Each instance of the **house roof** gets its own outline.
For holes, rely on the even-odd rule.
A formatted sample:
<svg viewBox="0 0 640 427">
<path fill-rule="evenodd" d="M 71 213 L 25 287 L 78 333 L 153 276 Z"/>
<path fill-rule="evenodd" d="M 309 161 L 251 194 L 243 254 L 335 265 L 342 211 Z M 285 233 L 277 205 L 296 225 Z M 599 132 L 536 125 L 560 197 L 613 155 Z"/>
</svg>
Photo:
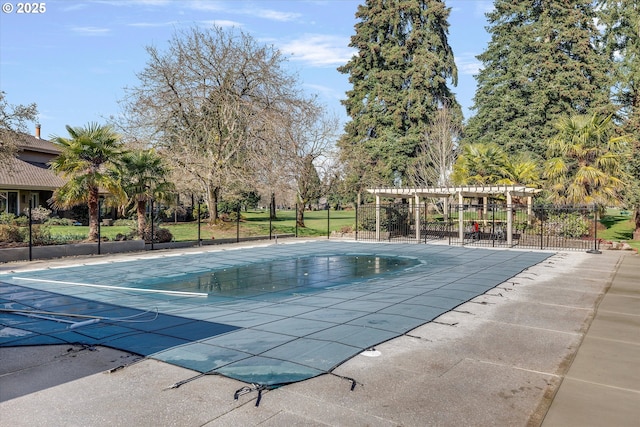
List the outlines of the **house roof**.
<svg viewBox="0 0 640 427">
<path fill-rule="evenodd" d="M 4 189 L 27 190 L 54 190 L 65 184 L 66 180 L 58 176 L 50 169 L 38 167 L 14 157 L 7 166 L 0 169 L 0 188 Z"/>
<path fill-rule="evenodd" d="M 48 154 L 53 158 L 62 152 L 56 145 L 49 141 L 24 133 L 13 133 L 12 137 L 19 150 L 16 157 L 9 160 L 0 170 L 0 188 L 6 190 L 54 190 L 65 184 L 66 180 L 58 176 L 48 168 L 41 167 L 26 161 L 21 158 L 21 152 L 32 152 Z"/>
<path fill-rule="evenodd" d="M 31 135 L 22 133 L 16 133 L 13 139 L 16 144 L 20 150 L 27 151 L 33 151 L 51 154 L 60 154 L 61 150 L 56 145 L 49 141 L 44 139 L 41 139 Z"/>
</svg>

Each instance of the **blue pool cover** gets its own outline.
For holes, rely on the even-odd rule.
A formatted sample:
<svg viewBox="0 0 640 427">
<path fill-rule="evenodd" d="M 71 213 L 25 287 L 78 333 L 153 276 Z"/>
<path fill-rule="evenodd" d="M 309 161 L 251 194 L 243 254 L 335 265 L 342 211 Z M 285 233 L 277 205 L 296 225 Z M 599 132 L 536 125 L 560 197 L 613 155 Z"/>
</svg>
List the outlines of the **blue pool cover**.
<svg viewBox="0 0 640 427">
<path fill-rule="evenodd" d="M 337 366 L 362 351 L 401 335 L 482 294 L 531 266 L 549 258 L 549 253 L 506 250 L 469 249 L 449 246 L 318 241 L 196 253 L 152 255 L 124 260 L 0 275 L 0 346 L 18 346 L 72 343 L 107 346 L 135 353 L 204 373 L 218 374 L 261 386 L 275 386 L 303 380 L 330 372 Z"/>
</svg>

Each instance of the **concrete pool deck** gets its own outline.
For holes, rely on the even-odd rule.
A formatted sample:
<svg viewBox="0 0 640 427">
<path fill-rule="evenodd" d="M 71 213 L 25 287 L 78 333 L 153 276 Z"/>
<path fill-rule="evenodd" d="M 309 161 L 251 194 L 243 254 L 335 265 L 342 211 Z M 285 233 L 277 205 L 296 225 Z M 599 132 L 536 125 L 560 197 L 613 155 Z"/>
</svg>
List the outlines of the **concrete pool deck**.
<svg viewBox="0 0 640 427">
<path fill-rule="evenodd" d="M 232 395 L 246 384 L 219 376 L 206 376 L 173 389 L 166 388 L 195 374 L 191 371 L 154 360 L 144 360 L 108 374 L 106 370 L 134 361 L 137 357 L 102 347 L 93 350 L 70 346 L 0 348 L 0 425 L 154 425 L 206 426 L 222 425 L 526 425 L 637 425 L 640 413 L 640 257 L 620 251 L 606 251 L 599 255 L 580 253 L 560 253 L 518 275 L 477 298 L 400 337 L 377 346 L 378 357 L 355 356 L 330 374 L 262 393 L 260 405 L 255 407 L 257 392 L 241 395 L 236 402 Z M 79 262 L 75 259 L 0 265 L 0 272 Z M 340 376 L 356 379 L 357 385 L 351 392 L 351 383 Z"/>
</svg>

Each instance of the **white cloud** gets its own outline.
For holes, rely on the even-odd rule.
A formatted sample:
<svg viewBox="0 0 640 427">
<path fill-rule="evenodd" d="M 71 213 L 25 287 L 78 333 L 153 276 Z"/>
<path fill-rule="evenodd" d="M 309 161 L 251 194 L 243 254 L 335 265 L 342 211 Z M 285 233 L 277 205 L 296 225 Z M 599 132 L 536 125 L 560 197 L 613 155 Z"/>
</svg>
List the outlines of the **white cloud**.
<svg viewBox="0 0 640 427">
<path fill-rule="evenodd" d="M 191 9 L 205 11 L 219 11 L 224 10 L 223 5 L 217 2 L 206 1 L 200 0 L 192 0 L 185 4 L 185 6 Z"/>
<path fill-rule="evenodd" d="M 475 10 L 475 16 L 484 18 L 486 14 L 494 10 L 494 5 L 493 1 L 479 1 L 476 3 Z"/>
<path fill-rule="evenodd" d="M 337 91 L 333 87 L 329 87 L 324 85 L 306 83 L 304 86 L 309 89 L 310 92 L 314 92 L 320 95 L 325 98 L 340 100 L 345 98 L 344 92 Z"/>
<path fill-rule="evenodd" d="M 301 14 L 297 13 L 269 9 L 255 8 L 250 8 L 244 7 L 237 9 L 232 8 L 220 3 L 201 0 L 193 0 L 185 4 L 185 6 L 191 9 L 202 11 L 222 12 L 241 15 L 253 16 L 279 22 L 286 22 L 295 20 L 301 17 Z"/>
<path fill-rule="evenodd" d="M 179 21 L 168 21 L 166 22 L 140 22 L 127 24 L 128 26 L 137 27 L 157 27 L 174 26 L 179 24 Z"/>
<path fill-rule="evenodd" d="M 206 20 L 198 22 L 202 24 L 209 26 L 213 26 L 214 25 L 218 27 L 242 27 L 242 24 L 236 21 L 224 20 Z"/>
<path fill-rule="evenodd" d="M 255 16 L 262 17 L 266 19 L 282 22 L 286 22 L 291 21 L 298 19 L 301 15 L 299 13 L 283 12 L 273 10 L 265 9 L 260 9 L 256 10 L 246 9 L 242 13 Z"/>
<path fill-rule="evenodd" d="M 88 4 L 80 3 L 76 3 L 78 4 L 74 4 L 67 6 L 66 6 L 61 9 L 65 12 L 67 12 L 79 10 L 86 9 L 87 5 Z"/>
<path fill-rule="evenodd" d="M 476 54 L 470 53 L 463 53 L 463 54 L 455 56 L 455 60 L 458 70 L 459 74 L 466 75 L 476 75 L 480 70 L 483 64 L 475 58 Z"/>
<path fill-rule="evenodd" d="M 348 47 L 349 42 L 349 38 L 329 35 L 309 34 L 298 39 L 290 41 L 280 45 L 280 50 L 286 55 L 291 55 L 290 59 L 293 61 L 300 61 L 305 62 L 313 66 L 326 67 L 345 64 L 356 52 L 352 49 Z"/>
<path fill-rule="evenodd" d="M 162 6 L 170 4 L 171 0 L 125 0 L 127 1 L 121 0 L 94 0 L 95 3 L 107 4 L 113 6 L 137 6 L 141 5 L 146 6 Z"/>
<path fill-rule="evenodd" d="M 89 26 L 87 27 L 75 27 L 71 28 L 72 31 L 82 35 L 91 36 L 101 36 L 106 35 L 112 31 L 108 28 L 104 28 L 94 27 Z"/>
</svg>

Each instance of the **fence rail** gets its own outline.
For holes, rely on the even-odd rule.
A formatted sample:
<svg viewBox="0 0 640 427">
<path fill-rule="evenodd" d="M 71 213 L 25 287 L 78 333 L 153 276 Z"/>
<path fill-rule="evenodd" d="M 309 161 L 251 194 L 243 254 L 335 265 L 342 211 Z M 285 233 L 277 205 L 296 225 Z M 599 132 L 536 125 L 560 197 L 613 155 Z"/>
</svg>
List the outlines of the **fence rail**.
<svg viewBox="0 0 640 427">
<path fill-rule="evenodd" d="M 351 236 L 357 240 L 417 243 L 436 243 L 477 247 L 522 248 L 560 250 L 598 251 L 600 244 L 597 234 L 598 212 L 593 206 L 508 205 L 500 204 L 477 205 L 471 204 L 446 206 L 444 213 L 434 213 L 425 205 L 411 205 L 404 203 L 378 205 L 360 205 L 354 210 L 335 211 L 331 210 L 307 212 L 308 220 L 302 236 Z M 242 213 L 236 210 L 226 223 L 226 234 L 222 240 L 216 230 L 216 241 L 236 241 L 260 238 L 271 239 L 279 235 L 292 235 L 298 237 L 300 231 L 295 221 L 298 207 L 294 209 L 278 211 L 278 220 L 272 221 L 268 211 L 252 215 L 251 219 L 241 219 Z M 206 234 L 204 223 L 198 221 L 197 228 L 191 227 L 190 234 L 179 239 L 180 244 L 193 244 L 212 243 L 211 230 Z M 21 227 L 29 231 L 20 231 L 27 239 L 30 260 L 32 246 L 40 244 L 43 236 L 32 231 L 32 221 Z M 160 242 L 154 239 L 147 249 L 154 249 Z M 96 253 L 101 253 L 101 238 L 96 243 Z"/>
<path fill-rule="evenodd" d="M 448 205 L 448 214 L 435 215 L 429 211 L 426 205 L 414 206 L 406 204 L 391 204 L 387 205 L 363 205 L 358 207 L 357 240 L 405 242 L 431 242 L 438 241 L 451 245 L 495 247 L 513 247 L 543 249 L 584 250 L 599 250 L 600 241 L 597 237 L 597 209 L 591 206 L 558 206 L 540 205 L 529 207 L 525 205 Z"/>
</svg>

